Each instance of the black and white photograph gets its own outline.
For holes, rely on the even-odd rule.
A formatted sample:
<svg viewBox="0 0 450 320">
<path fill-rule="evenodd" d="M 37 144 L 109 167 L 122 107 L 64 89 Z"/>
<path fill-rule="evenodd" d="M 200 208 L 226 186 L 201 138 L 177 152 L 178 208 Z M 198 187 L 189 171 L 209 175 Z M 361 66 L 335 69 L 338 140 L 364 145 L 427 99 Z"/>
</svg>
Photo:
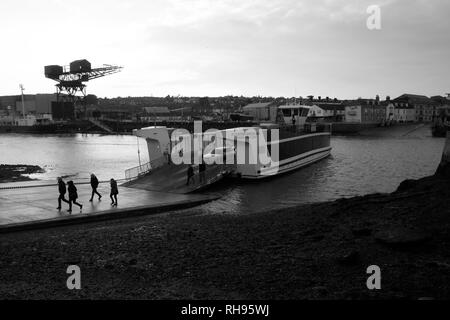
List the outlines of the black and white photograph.
<svg viewBox="0 0 450 320">
<path fill-rule="evenodd" d="M 450 0 L 89 0 L 1 0 L 0 5 L 0 300 L 135 300 L 176 302 L 166 319 L 213 318 L 267 319 L 276 315 L 276 301 L 343 300 L 450 300 Z"/>
</svg>

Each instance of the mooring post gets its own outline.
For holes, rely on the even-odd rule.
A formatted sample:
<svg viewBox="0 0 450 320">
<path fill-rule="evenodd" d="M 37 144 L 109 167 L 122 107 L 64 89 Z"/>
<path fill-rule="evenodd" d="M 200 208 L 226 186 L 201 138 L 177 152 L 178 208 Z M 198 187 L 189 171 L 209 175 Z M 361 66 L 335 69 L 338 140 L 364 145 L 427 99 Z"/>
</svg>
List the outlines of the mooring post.
<svg viewBox="0 0 450 320">
<path fill-rule="evenodd" d="M 450 179 L 450 130 L 447 131 L 445 146 L 444 147 L 444 148 L 441 161 L 438 167 L 436 174 L 447 178 Z"/>
</svg>

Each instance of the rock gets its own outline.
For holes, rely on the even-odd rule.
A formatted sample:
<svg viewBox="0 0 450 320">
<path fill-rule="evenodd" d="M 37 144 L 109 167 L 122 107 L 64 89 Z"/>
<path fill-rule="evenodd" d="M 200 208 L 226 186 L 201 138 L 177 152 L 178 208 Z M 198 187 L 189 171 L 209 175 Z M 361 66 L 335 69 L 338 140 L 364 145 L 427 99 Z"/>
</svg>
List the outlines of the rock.
<svg viewBox="0 0 450 320">
<path fill-rule="evenodd" d="M 314 296 L 323 296 L 327 294 L 328 292 L 328 291 L 327 287 L 323 286 L 314 286 L 316 287 L 312 287 L 311 290 Z"/>
<path fill-rule="evenodd" d="M 430 237 L 429 235 L 423 232 L 417 230 L 402 228 L 394 228 L 389 230 L 381 231 L 375 235 L 375 240 L 378 242 L 390 247 L 399 248 L 413 248 L 426 242 Z"/>
<path fill-rule="evenodd" d="M 370 236 L 372 234 L 372 230 L 368 228 L 361 228 L 357 229 L 353 229 L 352 231 L 352 234 L 356 237 L 361 237 Z"/>
<path fill-rule="evenodd" d="M 397 192 L 402 192 L 407 191 L 411 189 L 415 186 L 416 186 L 417 182 L 416 180 L 408 179 L 403 181 L 402 181 L 396 191 Z"/>
<path fill-rule="evenodd" d="M 337 259 L 338 263 L 349 266 L 350 265 L 354 265 L 358 263 L 360 258 L 360 256 L 359 252 L 355 251 L 351 251 L 346 253 Z"/>
<path fill-rule="evenodd" d="M 431 261 L 426 263 L 426 266 L 450 270 L 450 264 L 449 264 L 445 262 L 437 261 Z"/>
<path fill-rule="evenodd" d="M 440 164 L 437 170 L 435 175 L 441 177 L 445 178 L 446 179 L 450 179 L 450 164 L 448 163 L 446 164 Z"/>
<path fill-rule="evenodd" d="M 446 141 L 443 152 L 441 161 L 437 170 L 435 174 L 436 176 L 440 176 L 447 179 L 450 179 L 450 131 L 447 131 L 446 140 Z"/>
<path fill-rule="evenodd" d="M 315 242 L 317 242 L 323 240 L 325 237 L 322 235 L 317 235 L 315 236 L 311 239 Z"/>
<path fill-rule="evenodd" d="M 114 266 L 113 265 L 108 263 L 108 264 L 105 265 L 105 269 L 110 270 L 114 269 Z"/>
</svg>

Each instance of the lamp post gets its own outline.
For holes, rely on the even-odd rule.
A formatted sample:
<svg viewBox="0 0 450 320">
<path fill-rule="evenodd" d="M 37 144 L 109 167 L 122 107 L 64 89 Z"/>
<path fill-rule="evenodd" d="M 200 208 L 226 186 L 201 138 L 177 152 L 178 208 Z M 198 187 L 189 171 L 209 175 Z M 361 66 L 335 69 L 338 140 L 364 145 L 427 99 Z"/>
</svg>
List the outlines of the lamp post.
<svg viewBox="0 0 450 320">
<path fill-rule="evenodd" d="M 25 126 L 25 113 L 24 96 L 23 91 L 25 90 L 23 84 L 20 84 L 19 86 L 21 91 L 21 95 L 22 109 L 24 124 Z"/>
</svg>

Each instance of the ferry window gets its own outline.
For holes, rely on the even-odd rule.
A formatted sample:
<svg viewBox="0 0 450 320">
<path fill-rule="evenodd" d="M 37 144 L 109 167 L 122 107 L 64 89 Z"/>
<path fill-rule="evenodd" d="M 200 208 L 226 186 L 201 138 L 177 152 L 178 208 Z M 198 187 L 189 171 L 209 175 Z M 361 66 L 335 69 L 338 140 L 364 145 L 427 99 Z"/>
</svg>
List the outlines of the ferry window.
<svg viewBox="0 0 450 320">
<path fill-rule="evenodd" d="M 291 116 L 291 110 L 289 109 L 282 109 L 283 114 L 286 118 L 287 117 Z"/>
</svg>

